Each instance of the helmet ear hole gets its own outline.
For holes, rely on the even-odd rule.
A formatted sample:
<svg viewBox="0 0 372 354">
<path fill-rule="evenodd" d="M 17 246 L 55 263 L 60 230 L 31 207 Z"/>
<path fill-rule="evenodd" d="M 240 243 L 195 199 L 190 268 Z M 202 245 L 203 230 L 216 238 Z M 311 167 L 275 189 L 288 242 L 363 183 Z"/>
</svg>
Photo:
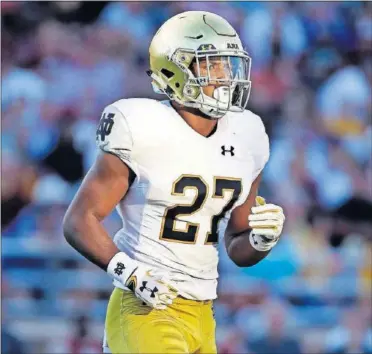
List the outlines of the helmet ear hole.
<svg viewBox="0 0 372 354">
<path fill-rule="evenodd" d="M 173 77 L 174 75 L 175 74 L 167 69 L 163 68 L 161 69 L 161 73 L 167 77 L 169 79 Z"/>
<path fill-rule="evenodd" d="M 175 85 L 178 89 L 180 86 L 181 85 L 177 82 L 176 81 Z"/>
</svg>

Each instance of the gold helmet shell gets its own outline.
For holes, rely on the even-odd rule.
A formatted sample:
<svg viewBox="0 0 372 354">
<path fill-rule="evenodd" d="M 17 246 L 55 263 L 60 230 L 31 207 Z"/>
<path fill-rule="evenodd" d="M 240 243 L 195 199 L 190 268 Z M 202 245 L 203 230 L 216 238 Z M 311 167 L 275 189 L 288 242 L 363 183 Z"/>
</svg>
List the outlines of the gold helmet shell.
<svg viewBox="0 0 372 354">
<path fill-rule="evenodd" d="M 150 66 L 149 75 L 152 79 L 152 84 L 155 92 L 165 94 L 171 99 L 185 106 L 197 108 L 206 114 L 214 118 L 220 118 L 229 111 L 240 111 L 244 110 L 248 100 L 251 85 L 250 78 L 251 59 L 243 49 L 239 36 L 231 25 L 223 18 L 213 13 L 202 11 L 189 11 L 177 15 L 171 18 L 162 25 L 155 35 L 149 48 L 150 60 Z M 203 92 L 202 87 L 209 85 L 212 80 L 208 69 L 208 75 L 201 76 L 199 62 L 206 59 L 207 63 L 213 58 L 223 58 L 230 67 L 231 73 L 228 79 L 223 79 L 218 83 L 222 90 L 217 90 L 213 97 L 208 96 Z M 191 71 L 191 66 L 195 62 L 197 66 L 196 72 Z M 226 93 L 224 101 L 220 95 L 221 92 Z"/>
</svg>

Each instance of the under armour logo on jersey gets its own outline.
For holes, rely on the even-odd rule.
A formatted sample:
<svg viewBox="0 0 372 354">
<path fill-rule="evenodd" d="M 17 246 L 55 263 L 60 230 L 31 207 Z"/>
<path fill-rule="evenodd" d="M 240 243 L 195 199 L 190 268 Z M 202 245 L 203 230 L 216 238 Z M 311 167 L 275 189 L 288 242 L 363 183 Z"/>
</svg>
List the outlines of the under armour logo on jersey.
<svg viewBox="0 0 372 354">
<path fill-rule="evenodd" d="M 225 157 L 226 153 L 230 153 L 231 156 L 234 156 L 235 155 L 234 150 L 236 149 L 232 146 L 231 145 L 230 149 L 227 149 L 224 144 L 222 147 L 221 145 L 222 153 L 221 151 L 222 155 L 224 155 Z"/>
<path fill-rule="evenodd" d="M 155 285 L 154 289 L 153 289 L 146 287 L 146 286 L 148 282 L 143 280 L 142 285 L 139 289 L 142 293 L 145 289 L 147 290 L 151 292 L 151 293 L 150 297 L 153 298 L 155 297 L 155 293 L 158 292 L 158 289 Z"/>
<path fill-rule="evenodd" d="M 114 273 L 118 275 L 124 274 L 123 273 L 123 271 L 125 268 L 124 264 L 120 262 L 118 262 L 115 269 L 114 268 Z"/>
<path fill-rule="evenodd" d="M 115 115 L 114 113 L 110 113 L 108 114 L 103 114 L 102 119 L 101 117 L 100 123 L 97 130 L 96 135 L 97 133 L 97 138 L 100 137 L 101 141 L 105 141 L 105 137 L 109 135 L 111 132 L 112 128 L 114 124 L 114 120 L 113 119 Z"/>
</svg>

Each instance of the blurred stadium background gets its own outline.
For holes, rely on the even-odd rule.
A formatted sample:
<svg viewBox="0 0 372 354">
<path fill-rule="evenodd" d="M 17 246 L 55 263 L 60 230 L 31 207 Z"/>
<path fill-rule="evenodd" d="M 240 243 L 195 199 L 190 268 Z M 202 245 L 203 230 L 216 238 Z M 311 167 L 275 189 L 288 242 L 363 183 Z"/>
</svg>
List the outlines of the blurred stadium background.
<svg viewBox="0 0 372 354">
<path fill-rule="evenodd" d="M 286 228 L 280 243 L 265 261 L 252 268 L 241 269 L 231 264 L 221 246 L 220 297 L 215 304 L 219 353 L 372 353 L 371 255 L 372 227 L 371 165 L 372 3 L 360 2 L 117 2 L 1 2 L 2 36 L 1 86 L 2 90 L 2 197 L 2 353 L 100 353 L 106 304 L 112 287 L 108 276 L 80 256 L 67 245 L 62 235 L 61 222 L 67 206 L 96 155 L 95 134 L 98 119 L 104 106 L 119 98 L 142 96 L 163 99 L 153 93 L 145 71 L 148 65 L 148 48 L 151 38 L 161 23 L 174 14 L 188 10 L 208 10 L 226 17 L 238 31 L 253 60 L 253 90 L 248 108 L 262 116 L 271 138 L 271 159 L 265 170 L 261 193 L 268 199 L 283 205 L 287 216 Z M 120 219 L 114 212 L 104 223 L 112 235 L 120 226 Z"/>
</svg>

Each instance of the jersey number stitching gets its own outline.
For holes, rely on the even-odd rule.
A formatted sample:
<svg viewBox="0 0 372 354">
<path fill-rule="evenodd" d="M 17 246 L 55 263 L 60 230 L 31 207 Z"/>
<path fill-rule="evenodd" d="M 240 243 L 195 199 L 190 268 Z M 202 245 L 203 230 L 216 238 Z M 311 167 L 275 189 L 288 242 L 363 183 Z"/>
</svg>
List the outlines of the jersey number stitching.
<svg viewBox="0 0 372 354">
<path fill-rule="evenodd" d="M 175 221 L 180 220 L 178 216 L 187 215 L 191 215 L 201 210 L 207 199 L 209 189 L 208 185 L 201 176 L 195 175 L 181 175 L 173 184 L 171 194 L 177 196 L 185 196 L 186 189 L 194 189 L 196 192 L 193 202 L 190 204 L 180 204 L 167 208 L 164 213 L 160 234 L 160 239 L 173 242 L 193 244 L 195 243 L 198 235 L 199 227 L 198 223 L 187 222 L 186 231 L 181 230 L 177 230 Z M 207 233 L 205 244 L 214 244 L 218 242 L 218 226 L 219 222 L 233 206 L 240 195 L 242 190 L 242 184 L 240 179 L 221 177 L 214 177 L 214 191 L 211 198 L 224 198 L 224 191 L 232 191 L 232 195 L 220 212 L 212 217 L 211 222 L 211 231 Z"/>
</svg>

